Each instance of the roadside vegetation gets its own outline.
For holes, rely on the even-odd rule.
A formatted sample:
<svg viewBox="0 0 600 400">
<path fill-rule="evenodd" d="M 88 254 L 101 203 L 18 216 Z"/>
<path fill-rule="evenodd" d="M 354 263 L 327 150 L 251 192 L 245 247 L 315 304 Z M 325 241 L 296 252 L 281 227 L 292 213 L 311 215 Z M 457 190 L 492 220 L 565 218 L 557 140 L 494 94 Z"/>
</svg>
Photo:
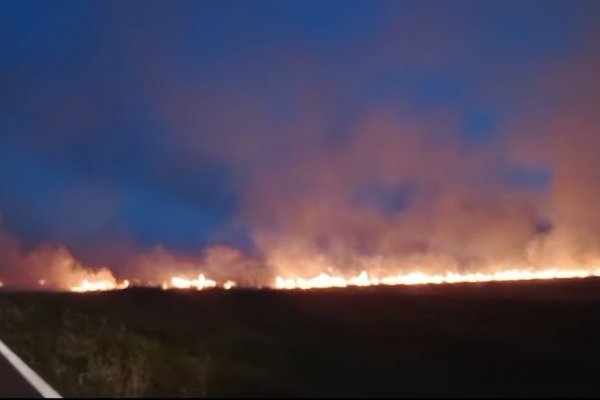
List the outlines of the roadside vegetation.
<svg viewBox="0 0 600 400">
<path fill-rule="evenodd" d="M 196 346 L 186 346 L 168 341 L 155 334 L 136 330 L 122 321 L 115 321 L 105 317 L 73 306 L 63 307 L 56 305 L 33 304 L 23 300 L 2 299 L 0 303 L 0 336 L 33 368 L 49 380 L 65 396 L 123 396 L 130 397 L 158 395 L 168 393 L 174 396 L 199 396 L 206 394 L 206 382 L 210 359 L 205 350 Z"/>
</svg>

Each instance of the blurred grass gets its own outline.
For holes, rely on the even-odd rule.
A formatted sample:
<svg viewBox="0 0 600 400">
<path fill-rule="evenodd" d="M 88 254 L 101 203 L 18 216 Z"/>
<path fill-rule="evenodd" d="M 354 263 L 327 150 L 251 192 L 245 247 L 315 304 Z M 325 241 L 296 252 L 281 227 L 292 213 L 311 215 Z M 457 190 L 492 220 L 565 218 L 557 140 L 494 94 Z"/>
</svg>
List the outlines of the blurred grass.
<svg viewBox="0 0 600 400">
<path fill-rule="evenodd" d="M 33 369 L 40 372 L 65 396 L 137 397 L 159 396 L 166 394 L 174 396 L 206 396 L 208 371 L 210 359 L 205 350 L 198 346 L 186 346 L 161 339 L 158 335 L 147 332 L 137 331 L 121 321 L 115 321 L 88 311 L 71 307 L 64 308 L 51 305 L 34 305 L 27 302 L 2 299 L 0 303 L 0 335 Z"/>
<path fill-rule="evenodd" d="M 60 293 L 12 293 L 0 291 L 0 338 L 65 397 L 233 397 L 309 396 L 314 397 L 467 396 L 568 397 L 600 395 L 597 374 L 600 363 L 600 279 L 573 281 L 375 288 L 351 288 L 339 290 L 293 291 L 244 290 L 170 291 L 137 288 L 114 292 L 82 294 Z"/>
</svg>

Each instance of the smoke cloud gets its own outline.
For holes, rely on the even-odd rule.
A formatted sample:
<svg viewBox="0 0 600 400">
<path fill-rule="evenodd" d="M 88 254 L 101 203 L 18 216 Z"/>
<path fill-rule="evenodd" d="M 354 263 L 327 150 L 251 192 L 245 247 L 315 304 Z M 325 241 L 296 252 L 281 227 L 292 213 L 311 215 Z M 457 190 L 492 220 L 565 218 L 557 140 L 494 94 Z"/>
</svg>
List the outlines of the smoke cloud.
<svg viewBox="0 0 600 400">
<path fill-rule="evenodd" d="M 16 96 L 5 129 L 12 134 L 0 136 L 0 210 L 7 218 L 0 233 L 0 280 L 18 285 L 36 285 L 41 280 L 56 288 L 67 288 L 93 273 L 157 285 L 175 275 L 196 276 L 201 272 L 219 281 L 232 280 L 252 285 L 271 282 L 277 275 L 305 277 L 325 272 L 350 276 L 365 271 L 379 276 L 412 272 L 491 272 L 513 268 L 597 268 L 600 260 L 600 156 L 600 52 L 599 7 L 593 2 L 573 6 L 551 1 L 543 11 L 533 2 L 472 3 L 412 2 L 389 4 L 364 19 L 332 11 L 322 25 L 264 2 L 249 11 L 240 3 L 226 11 L 213 4 L 189 14 L 202 16 L 203 25 L 173 8 L 165 14 L 158 2 L 139 16 L 135 7 L 107 3 L 102 12 L 114 34 L 88 33 L 83 42 L 94 44 L 92 58 L 53 65 L 43 86 L 33 74 L 25 85 L 15 71 L 36 70 L 26 59 L 0 65 L 11 79 L 10 90 L 31 95 L 30 101 Z M 94 60 L 119 59 L 108 66 L 108 75 L 99 74 Z M 90 82 L 96 72 L 105 79 L 105 85 Z M 38 186 L 48 197 L 37 201 Z M 74 41 L 71 56 L 82 48 Z"/>
</svg>

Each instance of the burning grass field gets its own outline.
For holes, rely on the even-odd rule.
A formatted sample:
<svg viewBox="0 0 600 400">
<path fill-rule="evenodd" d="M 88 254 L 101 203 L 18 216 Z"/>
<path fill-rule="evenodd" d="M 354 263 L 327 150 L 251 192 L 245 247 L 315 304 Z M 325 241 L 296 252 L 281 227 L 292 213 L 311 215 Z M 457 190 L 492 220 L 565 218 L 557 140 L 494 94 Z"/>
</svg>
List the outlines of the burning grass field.
<svg viewBox="0 0 600 400">
<path fill-rule="evenodd" d="M 534 396 L 599 396 L 597 373 L 600 362 L 600 278 L 587 279 L 388 287 L 363 287 L 287 291 L 242 289 L 193 291 L 138 288 L 96 293 L 0 292 L 0 337 L 64 396 L 276 396 L 380 396 L 477 395 Z"/>
</svg>

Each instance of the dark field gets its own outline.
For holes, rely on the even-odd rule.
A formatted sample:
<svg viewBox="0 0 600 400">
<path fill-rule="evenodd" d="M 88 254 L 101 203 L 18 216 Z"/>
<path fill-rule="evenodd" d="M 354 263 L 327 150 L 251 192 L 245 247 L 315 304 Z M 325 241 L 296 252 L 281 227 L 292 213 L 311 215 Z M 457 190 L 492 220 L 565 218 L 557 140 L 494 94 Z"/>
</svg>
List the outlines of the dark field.
<svg viewBox="0 0 600 400">
<path fill-rule="evenodd" d="M 600 396 L 600 279 L 568 281 L 344 289 L 288 292 L 248 290 L 189 292 L 137 289 L 100 294 L 0 293 L 0 337 L 64 396 L 150 396 L 161 395 L 184 396 L 368 396 Z"/>
</svg>

